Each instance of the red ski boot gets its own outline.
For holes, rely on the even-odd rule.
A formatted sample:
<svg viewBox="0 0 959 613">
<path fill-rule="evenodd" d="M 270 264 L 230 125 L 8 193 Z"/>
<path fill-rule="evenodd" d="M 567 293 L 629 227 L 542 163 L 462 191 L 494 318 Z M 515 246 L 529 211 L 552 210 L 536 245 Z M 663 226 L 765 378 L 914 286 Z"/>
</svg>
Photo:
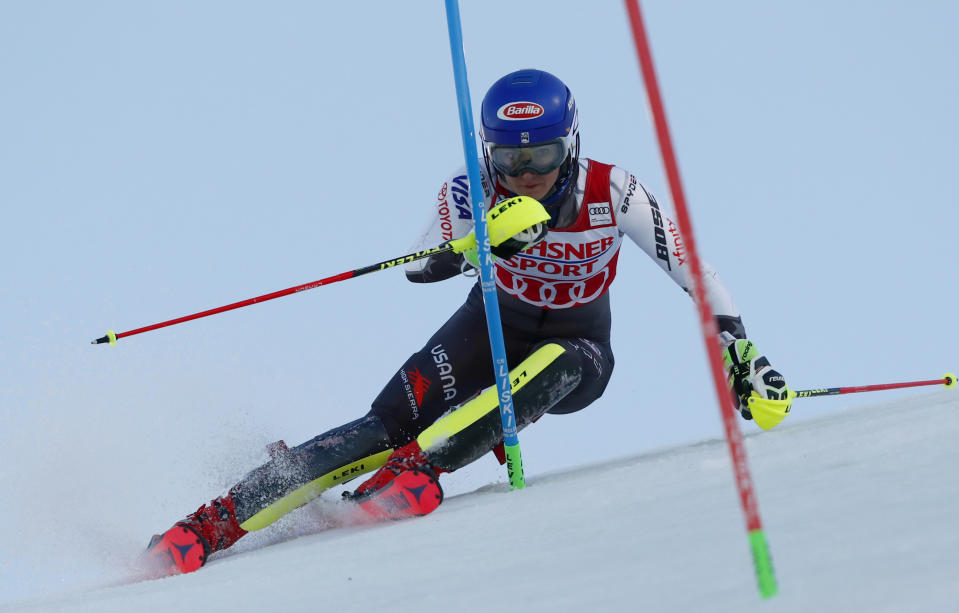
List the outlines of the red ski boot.
<svg viewBox="0 0 959 613">
<path fill-rule="evenodd" d="M 424 455 L 416 440 L 394 451 L 384 466 L 352 493 L 344 493 L 344 497 L 356 502 L 368 515 L 376 519 L 400 519 L 408 517 L 425 515 L 436 509 L 443 501 L 443 493 L 438 481 L 438 475 L 446 471 L 432 465 Z"/>
<path fill-rule="evenodd" d="M 228 548 L 248 532 L 239 527 L 235 514 L 234 503 L 229 494 L 200 507 L 197 511 L 162 534 L 153 536 L 147 550 L 147 558 L 152 570 L 165 575 L 197 571 L 206 561 L 211 553 Z"/>
</svg>

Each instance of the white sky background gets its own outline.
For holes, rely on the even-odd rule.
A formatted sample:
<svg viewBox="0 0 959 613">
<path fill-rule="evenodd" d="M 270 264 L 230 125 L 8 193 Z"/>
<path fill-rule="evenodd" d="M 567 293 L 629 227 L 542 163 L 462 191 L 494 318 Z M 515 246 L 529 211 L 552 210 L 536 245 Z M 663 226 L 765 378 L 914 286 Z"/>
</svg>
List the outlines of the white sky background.
<svg viewBox="0 0 959 613">
<path fill-rule="evenodd" d="M 56 523 L 63 531 L 134 513 L 122 523 L 125 537 L 142 540 L 209 498 L 262 460 L 262 444 L 281 437 L 294 444 L 362 414 L 391 374 L 461 303 L 471 283 L 463 278 L 429 286 L 407 284 L 401 272 L 385 272 L 122 341 L 114 348 L 88 345 L 109 328 L 122 331 L 328 276 L 405 253 L 420 231 L 446 173 L 463 163 L 443 3 L 123 3 L 22 2 L 0 4 L 0 194 L 4 230 L 0 249 L 0 495 L 3 554 L 49 559 L 57 538 L 36 538 Z M 795 389 L 936 378 L 956 368 L 956 170 L 959 156 L 957 8 L 949 2 L 862 2 L 647 2 L 644 10 L 700 248 L 734 294 L 750 335 Z M 520 435 L 527 473 L 538 473 L 717 434 L 722 431 L 691 303 L 634 245 L 626 244 L 612 293 L 617 370 L 604 398 L 578 415 L 546 418 Z M 669 198 L 622 3 L 462 1 L 462 14 L 474 111 L 491 81 L 512 70 L 532 66 L 552 71 L 571 87 L 579 105 L 583 155 L 630 169 L 666 203 Z M 448 480 L 452 492 L 506 477 L 489 458 Z M 791 420 L 866 401 L 862 396 L 797 401 Z"/>
</svg>

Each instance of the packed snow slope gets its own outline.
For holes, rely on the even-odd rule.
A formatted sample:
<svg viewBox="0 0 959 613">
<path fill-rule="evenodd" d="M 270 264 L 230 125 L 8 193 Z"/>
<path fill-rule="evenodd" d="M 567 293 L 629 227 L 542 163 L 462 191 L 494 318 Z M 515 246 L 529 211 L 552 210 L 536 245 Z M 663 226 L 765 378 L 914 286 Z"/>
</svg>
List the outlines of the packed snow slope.
<svg viewBox="0 0 959 613">
<path fill-rule="evenodd" d="M 526 611 L 946 611 L 959 602 L 959 477 L 959 393 L 945 390 L 802 421 L 802 400 L 782 428 L 763 433 L 750 428 L 748 452 L 781 592 L 768 602 L 759 599 L 725 441 L 714 439 L 629 457 L 568 472 L 531 477 L 527 490 L 510 492 L 503 482 L 450 498 L 429 517 L 395 523 L 333 527 L 342 511 L 339 503 L 321 500 L 293 514 L 285 525 L 258 533 L 192 575 L 73 591 L 26 602 L 6 603 L 0 611 L 93 611 L 104 613 L 138 611 L 412 611 Z M 114 561 L 90 559 L 90 565 L 119 565 Z"/>
</svg>

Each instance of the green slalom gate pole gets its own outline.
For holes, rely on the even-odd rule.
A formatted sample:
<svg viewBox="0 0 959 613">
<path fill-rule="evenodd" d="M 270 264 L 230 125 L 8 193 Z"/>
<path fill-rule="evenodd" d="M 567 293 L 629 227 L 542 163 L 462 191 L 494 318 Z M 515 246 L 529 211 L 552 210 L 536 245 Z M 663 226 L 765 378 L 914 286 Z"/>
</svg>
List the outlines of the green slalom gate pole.
<svg viewBox="0 0 959 613">
<path fill-rule="evenodd" d="M 702 283 L 702 268 L 696 247 L 690 215 L 688 210 L 675 156 L 645 28 L 637 0 L 624 0 L 631 24 L 634 41 L 665 168 L 677 215 L 677 222 L 687 250 L 691 291 L 697 308 L 712 377 L 720 408 L 742 508 L 746 519 L 749 545 L 752 553 L 760 597 L 769 598 L 776 594 L 778 589 L 768 544 L 760 518 L 757 499 L 752 483 L 742 435 L 738 425 L 737 413 L 727 386 L 718 338 L 718 328 Z"/>
<path fill-rule="evenodd" d="M 457 0 L 446 0 L 446 9 L 453 68 L 463 145 L 467 168 L 480 267 L 480 280 L 483 294 L 501 417 L 509 480 L 513 490 L 526 487 L 512 397 L 512 391 L 503 337 L 486 216 L 485 202 L 477 156 L 476 143 L 463 45 L 461 19 Z"/>
</svg>

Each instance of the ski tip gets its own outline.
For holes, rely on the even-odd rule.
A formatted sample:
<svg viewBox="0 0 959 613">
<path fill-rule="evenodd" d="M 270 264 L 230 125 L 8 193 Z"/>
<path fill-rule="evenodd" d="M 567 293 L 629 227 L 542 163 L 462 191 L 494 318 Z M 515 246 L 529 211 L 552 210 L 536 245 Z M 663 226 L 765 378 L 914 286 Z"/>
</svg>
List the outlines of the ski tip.
<svg viewBox="0 0 959 613">
<path fill-rule="evenodd" d="M 952 373 L 946 373 L 943 378 L 944 382 L 944 386 L 947 388 L 952 388 L 956 387 L 956 383 L 957 379 L 956 375 Z"/>
<path fill-rule="evenodd" d="M 117 342 L 117 338 L 116 333 L 111 330 L 108 330 L 106 335 L 90 342 L 92 345 L 108 343 L 112 346 L 115 346 Z"/>
</svg>

